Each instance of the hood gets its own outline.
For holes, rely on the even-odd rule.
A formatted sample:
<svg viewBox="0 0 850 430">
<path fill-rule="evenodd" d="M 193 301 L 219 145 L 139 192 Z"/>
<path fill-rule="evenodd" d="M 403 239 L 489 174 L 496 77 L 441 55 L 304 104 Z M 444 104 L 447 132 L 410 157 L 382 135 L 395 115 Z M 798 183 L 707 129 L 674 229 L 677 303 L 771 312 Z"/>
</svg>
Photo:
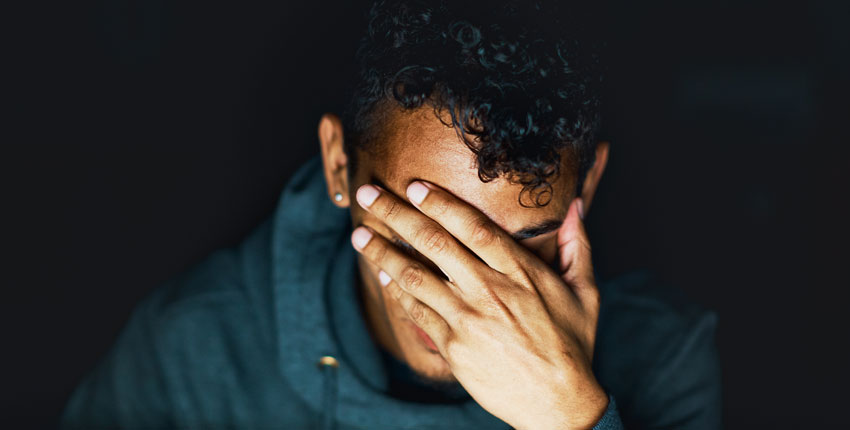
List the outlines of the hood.
<svg viewBox="0 0 850 430">
<path fill-rule="evenodd" d="M 386 394 L 387 378 L 379 351 L 370 336 L 358 305 L 356 287 L 356 253 L 351 247 L 349 238 L 352 228 L 348 209 L 337 208 L 329 199 L 320 157 L 314 157 L 298 170 L 285 188 L 272 221 L 272 278 L 274 318 L 279 366 L 281 373 L 309 407 L 340 425 L 371 429 L 480 428 L 497 429 L 510 427 L 487 412 L 473 400 L 458 404 L 422 404 L 402 401 Z M 334 383 L 330 384 L 318 362 L 324 356 L 333 356 L 340 366 L 334 368 Z"/>
</svg>

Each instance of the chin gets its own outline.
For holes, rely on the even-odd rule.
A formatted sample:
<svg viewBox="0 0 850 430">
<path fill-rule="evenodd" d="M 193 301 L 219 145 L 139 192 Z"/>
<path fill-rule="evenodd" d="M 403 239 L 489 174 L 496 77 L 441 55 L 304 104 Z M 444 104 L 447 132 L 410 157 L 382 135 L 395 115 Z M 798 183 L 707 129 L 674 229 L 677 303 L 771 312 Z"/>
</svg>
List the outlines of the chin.
<svg viewBox="0 0 850 430">
<path fill-rule="evenodd" d="M 404 349 L 405 360 L 412 370 L 425 380 L 438 384 L 448 384 L 457 382 L 448 364 L 439 353 L 433 352 L 420 345 L 417 338 L 408 343 Z"/>
<path fill-rule="evenodd" d="M 439 352 L 431 348 L 417 333 L 417 328 L 404 314 L 403 310 L 394 302 L 390 314 L 394 316 L 392 325 L 392 329 L 398 342 L 399 348 L 405 362 L 423 381 L 432 385 L 449 385 L 458 383 L 451 370 L 449 365 Z"/>
<path fill-rule="evenodd" d="M 461 386 L 450 370 L 446 362 L 440 358 L 441 363 L 431 364 L 426 367 L 421 367 L 410 364 L 413 371 L 417 374 L 418 378 L 423 385 L 428 386 L 433 390 L 449 392 L 456 392 Z M 430 362 L 432 360 L 426 360 Z"/>
<path fill-rule="evenodd" d="M 411 366 L 412 369 L 424 379 L 440 383 L 456 383 L 457 381 L 446 361 L 441 356 L 437 355 L 434 357 L 428 357 L 423 366 Z M 429 352 L 428 355 L 432 355 Z"/>
</svg>

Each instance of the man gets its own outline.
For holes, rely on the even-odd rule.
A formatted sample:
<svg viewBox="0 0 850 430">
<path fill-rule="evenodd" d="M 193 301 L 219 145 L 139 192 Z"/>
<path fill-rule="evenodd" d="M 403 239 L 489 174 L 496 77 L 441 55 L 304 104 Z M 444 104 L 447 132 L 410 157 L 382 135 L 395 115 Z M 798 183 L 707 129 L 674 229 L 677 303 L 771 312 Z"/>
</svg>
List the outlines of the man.
<svg viewBox="0 0 850 430">
<path fill-rule="evenodd" d="M 286 187 L 276 213 L 238 247 L 217 252 L 192 271 L 163 286 L 139 306 L 111 352 L 75 392 L 62 418 L 66 428 L 78 428 L 499 429 L 719 428 L 720 424 L 719 374 L 713 342 L 715 317 L 693 306 L 671 301 L 642 274 L 600 284 L 593 273 L 590 243 L 582 226 L 608 159 L 609 143 L 598 142 L 600 73 L 592 47 L 563 37 L 562 13 L 548 5 L 521 2 L 500 7 L 393 1 L 377 3 L 370 12 L 369 28 L 359 52 L 361 77 L 344 120 L 327 113 L 317 127 L 322 155 L 303 166 Z"/>
</svg>

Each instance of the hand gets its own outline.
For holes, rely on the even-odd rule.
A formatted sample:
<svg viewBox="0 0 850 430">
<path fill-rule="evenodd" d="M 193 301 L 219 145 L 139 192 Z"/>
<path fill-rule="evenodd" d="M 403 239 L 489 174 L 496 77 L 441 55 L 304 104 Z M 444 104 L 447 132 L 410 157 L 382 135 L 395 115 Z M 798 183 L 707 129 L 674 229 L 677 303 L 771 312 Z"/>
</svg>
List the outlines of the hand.
<svg viewBox="0 0 850 430">
<path fill-rule="evenodd" d="M 409 316 L 434 342 L 455 377 L 481 406 L 516 429 L 563 429 L 592 427 L 604 413 L 609 399 L 595 379 L 591 368 L 600 297 L 593 276 L 589 243 L 581 219 L 581 200 L 575 198 L 558 233 L 560 276 L 479 211 L 435 185 L 415 182 L 408 189 L 408 195 L 418 211 L 394 195 L 375 186 L 365 185 L 358 190 L 358 200 L 364 208 L 380 219 L 444 272 L 452 281 L 447 281 L 397 248 L 381 235 L 374 235 L 362 248 L 358 248 L 357 231 L 352 236 L 355 247 L 372 263 L 381 268 L 381 281 L 391 296 L 398 300 Z"/>
</svg>

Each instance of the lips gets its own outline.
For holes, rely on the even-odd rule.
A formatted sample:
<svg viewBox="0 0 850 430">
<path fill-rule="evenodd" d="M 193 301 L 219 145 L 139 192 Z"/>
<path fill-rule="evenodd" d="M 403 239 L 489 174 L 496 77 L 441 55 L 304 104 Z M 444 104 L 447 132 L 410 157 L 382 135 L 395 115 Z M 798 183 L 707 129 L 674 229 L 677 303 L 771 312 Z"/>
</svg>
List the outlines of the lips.
<svg viewBox="0 0 850 430">
<path fill-rule="evenodd" d="M 437 346 L 429 336 L 420 328 L 413 323 L 413 327 L 420 339 L 428 350 L 435 353 L 439 352 Z"/>
</svg>

